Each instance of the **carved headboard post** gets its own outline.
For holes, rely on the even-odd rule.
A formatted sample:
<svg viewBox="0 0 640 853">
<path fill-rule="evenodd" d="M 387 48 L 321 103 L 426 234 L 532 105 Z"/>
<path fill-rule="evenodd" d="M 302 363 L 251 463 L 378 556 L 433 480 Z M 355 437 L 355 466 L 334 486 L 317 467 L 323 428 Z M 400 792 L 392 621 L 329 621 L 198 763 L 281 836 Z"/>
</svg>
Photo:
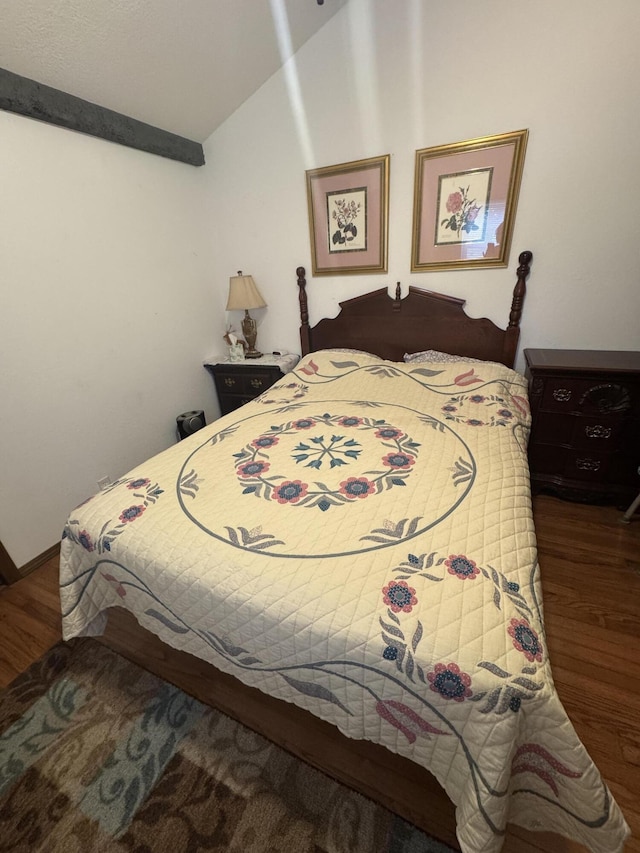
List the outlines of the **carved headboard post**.
<svg viewBox="0 0 640 853">
<path fill-rule="evenodd" d="M 529 251 L 523 251 L 519 256 L 519 266 L 517 270 L 517 281 L 514 290 L 512 303 L 508 326 L 519 326 L 521 318 L 523 304 L 526 292 L 526 280 L 530 271 L 530 264 L 532 260 L 532 253 Z"/>
<path fill-rule="evenodd" d="M 508 325 L 505 334 L 504 363 L 510 366 L 514 365 L 520 333 L 520 323 L 526 290 L 526 280 L 529 274 L 531 261 L 533 256 L 531 251 L 522 251 L 519 256 L 519 266 L 517 270 L 517 281 L 514 289 Z"/>
<path fill-rule="evenodd" d="M 296 270 L 299 293 L 300 321 L 301 319 L 300 335 L 302 355 L 307 355 L 310 351 L 310 333 L 306 285 L 305 268 L 301 266 Z"/>
</svg>

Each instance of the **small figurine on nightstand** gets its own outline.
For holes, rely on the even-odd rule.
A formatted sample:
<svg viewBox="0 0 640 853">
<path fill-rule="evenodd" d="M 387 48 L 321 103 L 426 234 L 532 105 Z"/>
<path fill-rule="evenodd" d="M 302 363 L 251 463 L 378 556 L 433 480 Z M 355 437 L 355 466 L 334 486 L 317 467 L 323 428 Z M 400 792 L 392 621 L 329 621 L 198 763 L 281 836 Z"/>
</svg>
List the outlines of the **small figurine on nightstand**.
<svg viewBox="0 0 640 853">
<path fill-rule="evenodd" d="M 229 347 L 229 357 L 231 362 L 236 362 L 244 360 L 246 346 L 245 342 L 235 336 L 232 328 L 228 327 L 223 337 L 223 338 Z"/>
</svg>

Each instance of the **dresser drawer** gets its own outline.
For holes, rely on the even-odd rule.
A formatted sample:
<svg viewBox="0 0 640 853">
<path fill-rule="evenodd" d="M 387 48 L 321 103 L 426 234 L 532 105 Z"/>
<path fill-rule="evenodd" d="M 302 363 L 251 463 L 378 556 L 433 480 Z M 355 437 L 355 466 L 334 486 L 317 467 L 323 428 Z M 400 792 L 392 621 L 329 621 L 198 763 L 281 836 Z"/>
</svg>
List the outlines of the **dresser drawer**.
<svg viewBox="0 0 640 853">
<path fill-rule="evenodd" d="M 592 452 L 559 446 L 542 444 L 530 446 L 529 459 L 532 472 L 535 476 L 553 478 L 564 481 L 579 482 L 603 485 L 610 484 L 630 485 L 638 480 L 637 468 L 631 455 L 620 452 Z"/>
<path fill-rule="evenodd" d="M 621 381 L 604 381 L 600 378 L 579 379 L 575 377 L 566 377 L 558 376 L 536 381 L 532 390 L 532 394 L 541 393 L 540 410 L 550 412 L 568 412 L 586 415 L 616 417 L 637 413 L 640 397 L 636 383 Z"/>
<path fill-rule="evenodd" d="M 632 440 L 634 433 L 640 436 L 640 422 L 633 421 L 627 417 L 614 417 L 603 415 L 595 417 L 584 417 L 580 415 L 549 413 L 543 418 L 539 418 L 534 424 L 531 438 L 532 442 L 562 445 L 592 451 L 596 449 L 608 452 L 628 440 Z"/>
<path fill-rule="evenodd" d="M 608 483 L 610 472 L 615 462 L 614 453 L 602 453 L 577 450 L 569 450 L 565 461 L 564 476 L 569 479 Z"/>
</svg>

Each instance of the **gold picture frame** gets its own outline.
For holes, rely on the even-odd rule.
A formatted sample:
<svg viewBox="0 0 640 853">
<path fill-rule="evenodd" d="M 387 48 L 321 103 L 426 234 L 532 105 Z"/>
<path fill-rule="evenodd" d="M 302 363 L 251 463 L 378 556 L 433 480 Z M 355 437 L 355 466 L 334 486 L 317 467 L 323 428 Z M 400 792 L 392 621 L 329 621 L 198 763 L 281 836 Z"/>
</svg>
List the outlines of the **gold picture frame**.
<svg viewBox="0 0 640 853">
<path fill-rule="evenodd" d="M 525 129 L 416 151 L 411 270 L 415 272 L 507 266 L 529 132 Z"/>
<path fill-rule="evenodd" d="M 387 272 L 389 173 L 390 155 L 375 157 L 306 171 L 306 179 L 313 276 Z"/>
</svg>

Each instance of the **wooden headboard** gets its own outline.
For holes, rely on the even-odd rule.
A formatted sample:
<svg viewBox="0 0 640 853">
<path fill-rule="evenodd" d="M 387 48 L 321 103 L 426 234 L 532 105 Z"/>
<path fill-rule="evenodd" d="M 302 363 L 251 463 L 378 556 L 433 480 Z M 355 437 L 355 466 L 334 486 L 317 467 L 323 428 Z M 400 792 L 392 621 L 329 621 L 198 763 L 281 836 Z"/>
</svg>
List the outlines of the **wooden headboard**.
<svg viewBox="0 0 640 853">
<path fill-rule="evenodd" d="M 464 311 L 465 300 L 410 287 L 407 297 L 401 298 L 400 283 L 396 287 L 395 299 L 390 297 L 386 287 L 340 303 L 341 312 L 333 319 L 324 318 L 312 327 L 309 323 L 305 271 L 302 266 L 297 269 L 301 323 L 300 338 L 303 355 L 322 349 L 341 348 L 359 349 L 392 361 L 402 361 L 405 352 L 416 352 L 431 349 L 458 355 L 499 362 L 509 367 L 514 365 L 520 332 L 519 327 L 532 255 L 531 251 L 523 251 L 519 256 L 519 264 L 507 328 L 502 330 L 487 318 L 471 319 Z"/>
</svg>

